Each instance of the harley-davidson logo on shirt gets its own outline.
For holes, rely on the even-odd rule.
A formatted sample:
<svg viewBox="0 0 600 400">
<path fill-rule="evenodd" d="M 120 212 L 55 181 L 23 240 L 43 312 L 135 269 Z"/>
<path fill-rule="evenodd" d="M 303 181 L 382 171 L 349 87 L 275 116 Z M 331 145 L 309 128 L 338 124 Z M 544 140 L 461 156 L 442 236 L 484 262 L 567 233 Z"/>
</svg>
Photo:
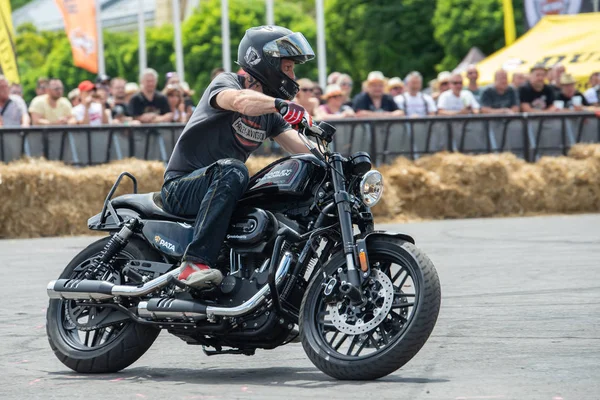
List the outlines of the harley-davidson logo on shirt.
<svg viewBox="0 0 600 400">
<path fill-rule="evenodd" d="M 237 118 L 232 125 L 234 130 L 237 134 L 240 141 L 244 146 L 255 146 L 263 142 L 267 137 L 265 130 L 257 129 L 250 126 L 244 121 L 242 117 Z"/>
</svg>

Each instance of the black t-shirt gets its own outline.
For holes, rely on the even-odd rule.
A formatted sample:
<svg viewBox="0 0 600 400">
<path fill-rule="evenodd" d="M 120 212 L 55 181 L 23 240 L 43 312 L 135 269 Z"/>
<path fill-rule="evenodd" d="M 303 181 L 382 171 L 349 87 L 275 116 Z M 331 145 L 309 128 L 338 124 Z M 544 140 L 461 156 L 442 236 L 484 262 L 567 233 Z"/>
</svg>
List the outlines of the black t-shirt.
<svg viewBox="0 0 600 400">
<path fill-rule="evenodd" d="M 292 127 L 279 114 L 275 113 L 259 116 L 248 116 L 235 112 L 221 109 L 211 103 L 219 92 L 228 89 L 242 90 L 243 78 L 234 73 L 220 73 L 210 84 L 206 90 L 176 144 L 164 175 L 166 179 L 187 174 L 193 171 L 207 166 L 221 159 L 232 158 L 245 162 L 252 151 L 260 147 L 263 141 L 269 138 L 273 138 Z"/>
<path fill-rule="evenodd" d="M 548 85 L 544 85 L 541 91 L 537 91 L 533 88 L 529 82 L 519 88 L 519 95 L 521 104 L 525 103 L 529 103 L 532 108 L 539 110 L 544 110 L 551 106 L 555 99 L 555 94 L 553 89 Z"/>
<path fill-rule="evenodd" d="M 128 105 L 125 103 L 115 103 L 111 109 L 112 117 L 115 118 L 119 117 L 124 116 L 128 117 L 131 116 L 129 112 Z"/>
<path fill-rule="evenodd" d="M 147 113 L 154 113 L 160 115 L 166 114 L 170 112 L 170 107 L 166 96 L 159 92 L 155 92 L 152 101 L 147 99 L 142 92 L 139 92 L 130 99 L 129 106 L 129 111 L 130 115 L 135 117 Z"/>
<path fill-rule="evenodd" d="M 567 109 L 571 108 L 573 106 L 572 101 L 573 97 L 577 96 L 581 97 L 581 105 L 584 106 L 588 106 L 590 105 L 583 94 L 581 92 L 577 91 L 576 91 L 574 95 L 571 97 L 567 97 L 561 92 L 558 97 L 557 100 L 565 101 L 564 102 L 564 108 Z"/>
<path fill-rule="evenodd" d="M 387 111 L 390 112 L 398 110 L 398 106 L 397 105 L 391 96 L 384 94 L 381 101 L 381 107 L 377 109 L 375 107 L 370 96 L 366 92 L 356 95 L 353 102 L 353 107 L 355 111 L 364 110 L 379 112 Z"/>
</svg>

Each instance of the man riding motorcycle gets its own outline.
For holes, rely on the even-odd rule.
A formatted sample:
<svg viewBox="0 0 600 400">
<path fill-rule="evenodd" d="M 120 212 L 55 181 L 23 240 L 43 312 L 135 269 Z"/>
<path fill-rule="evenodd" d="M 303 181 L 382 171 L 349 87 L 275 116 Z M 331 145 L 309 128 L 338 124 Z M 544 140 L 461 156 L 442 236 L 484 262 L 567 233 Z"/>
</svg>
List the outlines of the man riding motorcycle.
<svg viewBox="0 0 600 400">
<path fill-rule="evenodd" d="M 246 73 L 244 77 L 233 73 L 221 73 L 209 85 L 176 144 L 166 169 L 161 195 L 165 210 L 173 214 L 195 217 L 194 236 L 183 257 L 179 280 L 196 289 L 203 289 L 219 285 L 224 277 L 219 270 L 213 269 L 232 214 L 236 203 L 245 191 L 250 176 L 244 163 L 252 151 L 257 150 L 265 139 L 273 139 L 288 153 L 308 153 L 308 149 L 291 126 L 299 123 L 305 116 L 305 109 L 297 104 L 288 102 L 297 94 L 299 87 L 295 81 L 294 66 L 313 59 L 315 54 L 303 35 L 278 26 L 262 26 L 248 29 L 240 42 L 238 50 L 238 63 Z"/>
</svg>

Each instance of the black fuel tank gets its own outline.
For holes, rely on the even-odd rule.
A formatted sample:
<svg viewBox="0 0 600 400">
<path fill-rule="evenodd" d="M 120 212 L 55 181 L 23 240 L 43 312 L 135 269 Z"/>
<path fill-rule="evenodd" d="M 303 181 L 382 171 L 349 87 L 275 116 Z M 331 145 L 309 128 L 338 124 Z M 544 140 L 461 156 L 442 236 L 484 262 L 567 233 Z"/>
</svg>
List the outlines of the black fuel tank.
<svg viewBox="0 0 600 400">
<path fill-rule="evenodd" d="M 282 196 L 305 197 L 310 197 L 311 181 L 321 180 L 325 171 L 319 160 L 314 156 L 310 154 L 299 154 L 279 160 L 265 168 L 252 177 L 249 183 L 247 192 L 244 194 L 243 199 L 254 198 L 263 196 L 274 197 Z"/>
</svg>

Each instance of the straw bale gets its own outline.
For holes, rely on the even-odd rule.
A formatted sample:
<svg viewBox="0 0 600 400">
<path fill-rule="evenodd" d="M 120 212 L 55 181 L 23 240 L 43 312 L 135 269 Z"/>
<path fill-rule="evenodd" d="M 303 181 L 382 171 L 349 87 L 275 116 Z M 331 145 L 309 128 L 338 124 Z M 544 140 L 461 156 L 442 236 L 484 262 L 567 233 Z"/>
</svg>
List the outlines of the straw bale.
<svg viewBox="0 0 600 400">
<path fill-rule="evenodd" d="M 499 154 L 471 156 L 453 153 L 440 153 L 413 161 L 399 157 L 392 163 L 378 168 L 383 175 L 385 185 L 383 199 L 373 210 L 377 222 L 404 221 L 427 219 L 462 218 L 555 213 L 592 212 L 600 210 L 600 145 L 577 145 L 572 148 L 567 157 L 544 157 L 535 163 L 527 163 L 510 154 Z M 27 159 L 8 164 L 0 164 L 0 237 L 28 237 L 82 234 L 88 233 L 86 220 L 100 211 L 105 197 L 118 175 L 124 170 L 136 175 L 141 193 L 160 190 L 163 181 L 164 163 L 130 159 L 94 167 L 74 168 L 60 163 L 36 159 Z M 251 157 L 246 163 L 251 175 L 278 158 L 272 157 Z M 116 195 L 132 192 L 132 185 L 125 179 Z"/>
</svg>

